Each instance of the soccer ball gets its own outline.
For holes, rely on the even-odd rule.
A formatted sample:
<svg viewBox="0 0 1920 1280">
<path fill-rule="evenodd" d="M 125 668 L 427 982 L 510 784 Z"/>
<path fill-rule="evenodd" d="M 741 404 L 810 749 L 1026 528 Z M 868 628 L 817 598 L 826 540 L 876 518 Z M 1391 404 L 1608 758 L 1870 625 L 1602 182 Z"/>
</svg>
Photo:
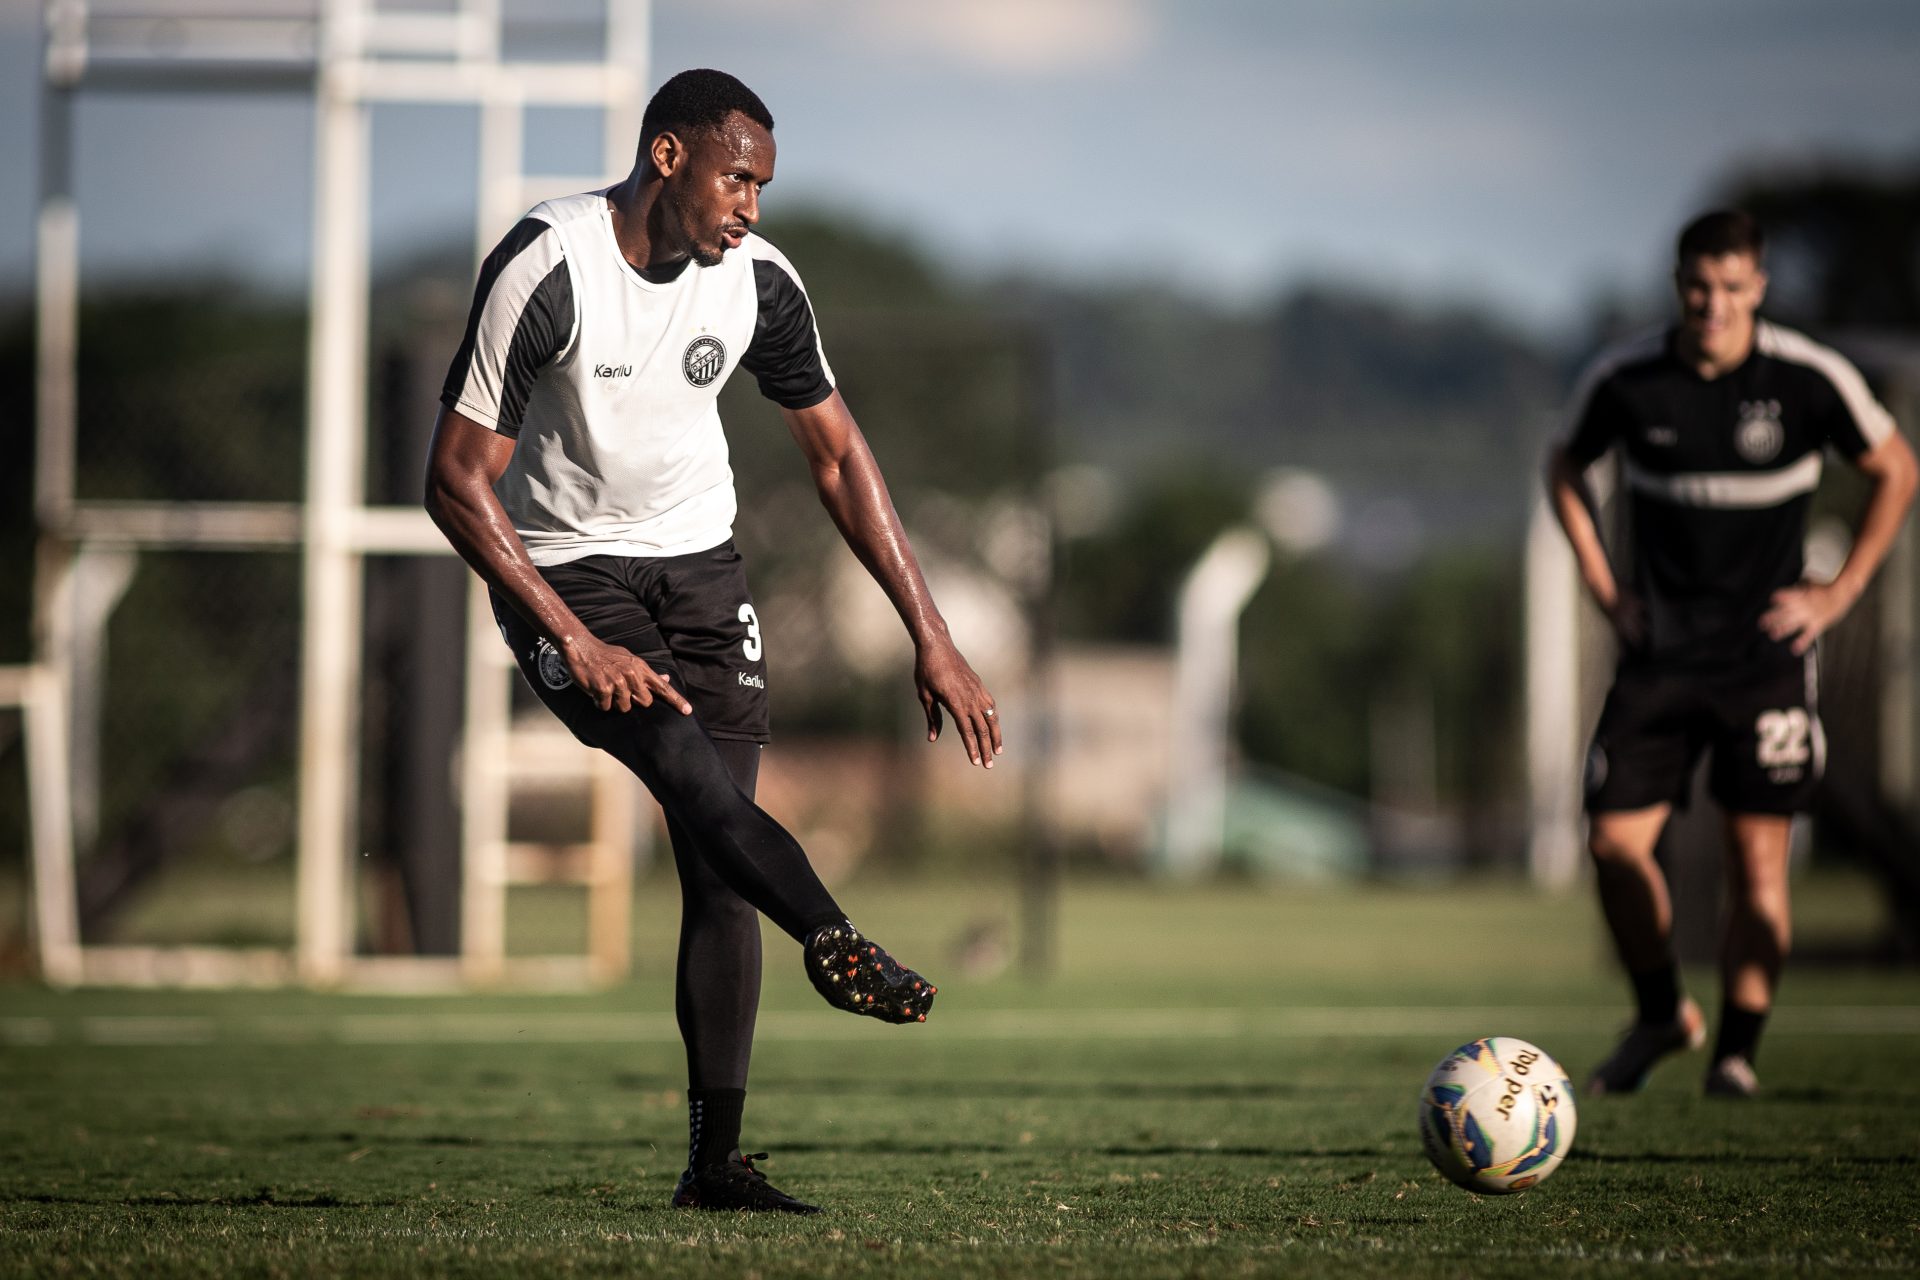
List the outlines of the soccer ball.
<svg viewBox="0 0 1920 1280">
<path fill-rule="evenodd" d="M 1537 1046 L 1511 1037 L 1488 1037 L 1462 1046 L 1446 1056 L 1427 1078 L 1419 1104 L 1419 1127 L 1426 1153 L 1436 1168 L 1456 1185 L 1481 1194 L 1504 1194 L 1527 1190 L 1547 1178 L 1562 1162 L 1575 1136 L 1576 1110 L 1572 1086 L 1561 1066 Z"/>
</svg>

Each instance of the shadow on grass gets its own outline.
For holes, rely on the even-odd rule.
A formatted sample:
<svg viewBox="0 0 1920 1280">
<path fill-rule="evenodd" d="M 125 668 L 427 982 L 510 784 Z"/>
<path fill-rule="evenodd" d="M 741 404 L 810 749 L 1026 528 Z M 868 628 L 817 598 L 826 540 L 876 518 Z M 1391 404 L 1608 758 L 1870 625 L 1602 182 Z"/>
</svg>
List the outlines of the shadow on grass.
<svg viewBox="0 0 1920 1280">
<path fill-rule="evenodd" d="M 1868 1167 L 1920 1167 L 1920 1155 L 1905 1153 L 1886 1155 L 1835 1153 L 1796 1153 L 1792 1154 L 1741 1152 L 1684 1153 L 1678 1152 L 1595 1152 L 1577 1147 L 1566 1156 L 1567 1163 L 1643 1165 L 1802 1165 L 1811 1169 L 1831 1165 L 1844 1165 Z"/>
<path fill-rule="evenodd" d="M 0 1195 L 0 1203 L 115 1206 L 131 1208 L 227 1207 L 248 1207 L 294 1209 L 361 1208 L 389 1207 L 403 1203 L 396 1199 L 354 1199 L 323 1192 L 305 1196 L 285 1195 L 267 1187 L 251 1193 L 221 1196 L 191 1196 L 168 1193 L 123 1197 L 66 1196 L 43 1193 Z"/>
<path fill-rule="evenodd" d="M 1063 1153 L 1078 1157 L 1204 1156 L 1273 1159 L 1375 1158 L 1398 1154 L 1392 1147 L 1297 1148 L 1245 1145 L 1173 1144 L 1129 1144 L 1059 1147 L 1021 1142 L 907 1142 L 874 1140 L 859 1142 L 781 1142 L 779 1151 L 797 1153 L 933 1156 L 1039 1154 L 1058 1159 Z M 643 1137 L 612 1139 L 525 1138 L 439 1134 L 417 1135 L 340 1132 L 291 1134 L 283 1141 L 300 1144 L 372 1142 L 384 1147 L 573 1151 L 646 1151 L 659 1149 L 664 1141 Z"/>
<path fill-rule="evenodd" d="M 1326 1089 L 1279 1082 L 1234 1082 L 1046 1081 L 975 1079 L 938 1081 L 917 1077 L 888 1080 L 862 1080 L 861 1095 L 917 1098 L 1086 1098 L 1197 1100 L 1273 1100 L 1325 1095 Z M 843 1097 L 847 1090 L 843 1081 L 818 1077 L 782 1077 L 769 1074 L 755 1077 L 753 1086 L 760 1096 L 775 1092 Z M 656 1092 L 679 1091 L 685 1083 L 682 1077 L 624 1072 L 615 1075 L 612 1082 L 621 1089 Z"/>
</svg>

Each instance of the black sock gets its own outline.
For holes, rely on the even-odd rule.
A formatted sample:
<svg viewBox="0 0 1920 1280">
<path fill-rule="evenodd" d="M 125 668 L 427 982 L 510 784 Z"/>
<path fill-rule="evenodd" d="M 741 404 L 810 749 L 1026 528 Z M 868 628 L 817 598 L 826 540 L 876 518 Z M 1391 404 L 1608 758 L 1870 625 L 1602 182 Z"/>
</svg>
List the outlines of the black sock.
<svg viewBox="0 0 1920 1280">
<path fill-rule="evenodd" d="M 1768 1017 L 1768 1011 L 1753 1011 L 1729 1003 L 1724 1006 L 1715 1044 L 1714 1057 L 1715 1062 L 1735 1055 L 1745 1058 L 1750 1065 L 1754 1062 L 1758 1042 Z"/>
<path fill-rule="evenodd" d="M 1677 964 L 1670 961 L 1657 969 L 1630 975 L 1638 1007 L 1638 1021 L 1643 1024 L 1660 1024 L 1671 1023 L 1677 1018 L 1680 998 L 1680 978 Z"/>
<path fill-rule="evenodd" d="M 689 1167 L 698 1170 L 722 1163 L 738 1150 L 744 1103 L 745 1089 L 688 1089 L 690 1136 Z"/>
</svg>

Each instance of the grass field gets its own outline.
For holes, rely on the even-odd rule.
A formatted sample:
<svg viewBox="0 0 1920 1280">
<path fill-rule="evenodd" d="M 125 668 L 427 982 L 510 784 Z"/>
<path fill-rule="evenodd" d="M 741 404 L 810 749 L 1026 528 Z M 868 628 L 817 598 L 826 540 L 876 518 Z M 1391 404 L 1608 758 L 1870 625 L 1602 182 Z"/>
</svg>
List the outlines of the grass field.
<svg viewBox="0 0 1920 1280">
<path fill-rule="evenodd" d="M 1418 1151 L 1413 1100 L 1429 1066 L 1459 1041 L 1494 1032 L 1535 1040 L 1581 1076 L 1625 1014 L 1586 898 L 1540 899 L 1502 885 L 1430 891 L 1077 886 L 1064 901 L 1060 976 L 1042 986 L 940 968 L 947 941 L 1007 904 L 994 886 L 858 887 L 845 896 L 866 928 L 944 984 L 940 1006 L 926 1027 L 889 1028 L 833 1014 L 803 986 L 791 944 L 776 938 L 746 1134 L 777 1184 L 831 1208 L 806 1221 L 678 1213 L 664 1206 L 684 1153 L 683 1071 L 670 1013 L 671 894 L 644 896 L 635 982 L 595 996 L 427 998 L 0 989 L 0 1271 L 17 1274 L 877 1276 L 1628 1275 L 1699 1269 L 1739 1275 L 1920 1273 L 1920 974 L 1794 970 L 1760 1061 L 1769 1096 L 1744 1106 L 1699 1098 L 1700 1058 L 1670 1064 L 1642 1097 L 1583 1103 L 1574 1153 L 1552 1180 L 1524 1196 L 1480 1200 L 1442 1182 Z M 1803 885 L 1805 929 L 1837 928 L 1878 910 L 1856 883 Z"/>
</svg>

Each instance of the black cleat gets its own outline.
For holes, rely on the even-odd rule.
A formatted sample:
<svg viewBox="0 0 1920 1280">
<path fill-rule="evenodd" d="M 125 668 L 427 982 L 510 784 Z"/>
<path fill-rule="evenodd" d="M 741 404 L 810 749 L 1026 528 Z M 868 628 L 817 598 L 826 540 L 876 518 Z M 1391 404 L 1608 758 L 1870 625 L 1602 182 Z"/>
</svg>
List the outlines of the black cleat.
<svg viewBox="0 0 1920 1280">
<path fill-rule="evenodd" d="M 808 937 L 803 947 L 807 974 L 818 992 L 835 1008 L 896 1023 L 924 1022 L 938 988 L 913 971 L 898 964 L 885 949 L 862 936 L 849 922 L 823 926 Z"/>
<path fill-rule="evenodd" d="M 1634 1023 L 1622 1036 L 1611 1055 L 1594 1070 L 1587 1083 L 1589 1096 L 1628 1094 L 1639 1092 L 1653 1068 L 1666 1055 L 1700 1049 L 1706 1042 L 1705 1020 L 1697 1004 L 1691 998 L 1682 998 L 1672 1023 Z"/>
<path fill-rule="evenodd" d="M 767 1159 L 765 1152 L 746 1156 L 734 1155 L 724 1162 L 695 1172 L 691 1167 L 684 1172 L 673 1193 L 671 1204 L 674 1208 L 745 1212 L 771 1212 L 810 1215 L 822 1212 L 821 1207 L 801 1201 L 774 1188 L 754 1166 L 753 1161 Z"/>
</svg>

